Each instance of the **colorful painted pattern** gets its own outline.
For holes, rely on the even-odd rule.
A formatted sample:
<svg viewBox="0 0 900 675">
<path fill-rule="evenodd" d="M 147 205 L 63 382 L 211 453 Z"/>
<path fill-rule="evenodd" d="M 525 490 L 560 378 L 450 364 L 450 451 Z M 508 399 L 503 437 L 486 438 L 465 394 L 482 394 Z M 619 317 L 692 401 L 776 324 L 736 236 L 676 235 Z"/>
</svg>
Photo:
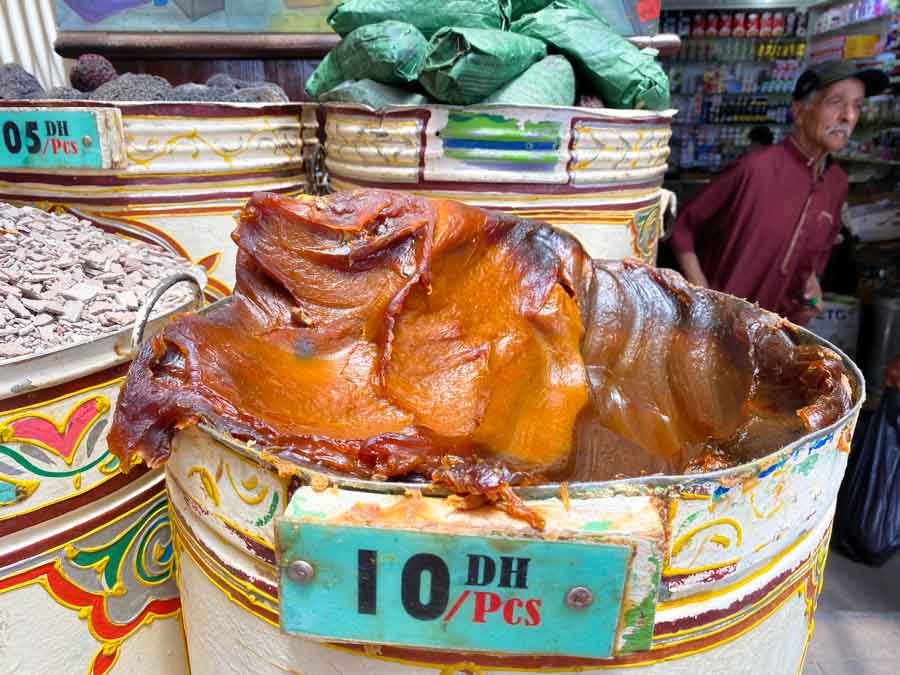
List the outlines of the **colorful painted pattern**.
<svg viewBox="0 0 900 675">
<path fill-rule="evenodd" d="M 463 664 L 473 672 L 514 671 L 533 672 L 603 672 L 614 669 L 650 666 L 723 646 L 759 628 L 796 598 L 800 598 L 806 607 L 801 644 L 805 644 L 811 635 L 815 599 L 821 587 L 821 574 L 827 549 L 829 529 L 818 529 L 803 544 L 800 556 L 778 560 L 776 570 L 758 591 L 753 588 L 752 579 L 717 588 L 716 594 L 724 599 L 727 610 L 709 610 L 705 615 L 699 610 L 710 607 L 708 600 L 700 595 L 682 608 L 682 619 L 672 625 L 657 621 L 651 649 L 601 660 L 565 657 L 537 660 L 533 657 L 498 656 L 423 651 L 386 646 L 375 649 L 357 645 L 319 645 L 310 649 L 332 650 L 375 662 L 369 668 L 390 668 L 390 664 L 401 664 L 416 673 L 457 673 Z M 229 600 L 235 612 L 249 614 L 262 622 L 257 631 L 272 630 L 272 640 L 297 639 L 284 637 L 280 632 L 280 621 L 277 609 L 277 590 L 268 577 L 259 577 L 259 570 L 271 567 L 256 559 L 250 569 L 239 564 L 220 542 L 199 535 L 204 512 L 184 500 L 175 498 L 175 529 L 179 552 Z M 798 664 L 785 664 L 785 673 L 793 673 Z M 633 607 L 632 612 L 642 612 L 642 607 Z M 184 618 L 189 625 L 192 617 L 188 615 Z M 663 603 L 658 606 L 673 611 Z"/>
<path fill-rule="evenodd" d="M 44 507 L 62 502 L 94 489 L 118 475 L 119 461 L 106 447 L 105 432 L 111 420 L 112 408 L 121 379 L 115 379 L 82 391 L 22 408 L 0 413 L 0 522 L 29 514 Z"/>
<path fill-rule="evenodd" d="M 471 166 L 524 171 L 544 171 L 558 165 L 561 135 L 560 123 L 555 121 L 534 122 L 530 121 L 521 122 L 509 117 L 484 113 L 451 112 L 448 116 L 448 122 L 440 134 L 445 157 L 463 162 Z"/>
<path fill-rule="evenodd" d="M 60 605 L 79 614 L 90 635 L 100 646 L 87 669 L 88 675 L 103 675 L 114 666 L 128 638 L 155 619 L 177 616 L 181 609 L 174 577 L 174 557 L 166 498 L 157 481 L 152 481 L 149 489 L 119 511 L 105 514 L 108 518 L 103 524 L 68 541 L 64 533 L 62 543 L 52 545 L 45 551 L 35 554 L 30 551 L 21 551 L 18 560 L 0 569 L 0 603 L 14 602 L 15 590 L 34 584 L 40 585 Z M 73 664 L 74 672 L 83 666 Z"/>
<path fill-rule="evenodd" d="M 632 237 L 632 246 L 639 259 L 649 264 L 655 264 L 657 245 L 662 233 L 662 221 L 659 204 L 655 204 L 649 207 L 635 211 L 629 225 Z"/>
<path fill-rule="evenodd" d="M 327 106 L 325 162 L 332 190 L 372 187 L 408 190 L 424 196 L 448 198 L 546 221 L 573 232 L 593 257 L 613 259 L 636 257 L 653 264 L 661 230 L 660 191 L 669 151 L 670 119 L 664 115 L 632 114 L 611 115 L 599 110 L 593 117 L 578 109 L 502 106 L 460 109 L 440 105 L 375 113 L 350 106 Z"/>
<path fill-rule="evenodd" d="M 655 606 L 655 622 L 643 626 L 653 634 L 651 648 L 634 650 L 641 636 L 623 640 L 616 658 L 603 660 L 557 657 L 536 662 L 533 657 L 425 652 L 389 646 L 320 645 L 304 642 L 303 653 L 329 662 L 328 651 L 363 660 L 399 665 L 409 673 L 456 672 L 465 665 L 470 671 L 585 672 L 643 668 L 708 652 L 711 656 L 738 640 L 743 644 L 774 631 L 785 631 L 785 661 L 771 672 L 793 673 L 801 668 L 805 646 L 811 633 L 816 598 L 820 590 L 836 493 L 846 459 L 846 441 L 854 426 L 855 414 L 841 425 L 764 458 L 713 478 L 684 479 L 676 483 L 646 481 L 616 489 L 598 484 L 596 496 L 647 494 L 661 501 L 666 543 L 658 596 L 636 599 L 627 610 L 634 615 L 651 615 L 649 602 Z M 179 434 L 168 474 L 175 528 L 182 560 L 218 588 L 236 613 L 256 617 L 260 630 L 276 642 L 289 639 L 279 632 L 277 571 L 271 529 L 234 527 L 256 517 L 265 499 L 253 504 L 236 496 L 240 483 L 223 468 L 254 454 L 252 447 L 239 453 L 196 429 Z M 322 506 L 335 500 L 360 501 L 361 493 L 329 490 L 321 494 L 304 487 L 297 495 L 308 495 L 309 517 L 321 517 Z M 258 487 L 279 480 L 286 491 L 289 487 L 274 472 L 259 465 L 253 479 L 246 478 L 246 485 Z M 585 532 L 611 533 L 615 520 L 586 520 L 581 527 Z M 585 514 L 586 501 L 596 494 L 589 489 L 571 497 L 570 513 Z M 484 527 L 483 518 L 471 526 Z"/>
<path fill-rule="evenodd" d="M 834 449 L 852 423 L 797 446 L 776 460 L 759 464 L 756 473 L 737 483 L 699 481 L 683 486 L 679 499 L 673 502 L 669 512 L 671 545 L 664 570 L 664 582 L 670 598 L 687 597 L 713 580 L 740 577 L 761 564 L 789 542 L 800 542 L 815 521 L 834 503 L 846 463 L 846 453 Z"/>
</svg>

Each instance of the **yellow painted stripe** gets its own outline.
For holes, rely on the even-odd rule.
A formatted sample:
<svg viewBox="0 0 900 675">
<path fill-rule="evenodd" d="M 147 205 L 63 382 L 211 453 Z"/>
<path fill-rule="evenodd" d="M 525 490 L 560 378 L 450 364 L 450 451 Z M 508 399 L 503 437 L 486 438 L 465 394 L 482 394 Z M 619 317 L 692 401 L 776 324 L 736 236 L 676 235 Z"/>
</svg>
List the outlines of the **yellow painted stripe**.
<svg viewBox="0 0 900 675">
<path fill-rule="evenodd" d="M 657 609 L 670 609 L 698 603 L 703 603 L 713 598 L 732 593 L 770 571 L 785 557 L 806 540 L 809 534 L 807 530 L 795 541 L 760 569 L 736 583 L 720 589 L 680 599 L 661 602 L 657 604 Z"/>
<path fill-rule="evenodd" d="M 274 182 L 271 178 L 264 177 L 259 179 L 205 183 L 182 183 L 162 185 L 143 186 L 90 186 L 80 185 L 76 187 L 59 187 L 37 183 L 16 183 L 0 181 L 0 189 L 11 189 L 18 193 L 30 189 L 44 193 L 64 195 L 97 196 L 156 192 L 162 194 L 173 192 L 184 193 L 187 189 L 199 194 L 205 192 L 217 193 L 227 188 L 239 188 L 256 187 L 270 185 L 275 182 L 289 182 L 292 178 L 286 177 Z M 298 183 L 303 183 L 303 172 L 297 171 Z"/>
</svg>

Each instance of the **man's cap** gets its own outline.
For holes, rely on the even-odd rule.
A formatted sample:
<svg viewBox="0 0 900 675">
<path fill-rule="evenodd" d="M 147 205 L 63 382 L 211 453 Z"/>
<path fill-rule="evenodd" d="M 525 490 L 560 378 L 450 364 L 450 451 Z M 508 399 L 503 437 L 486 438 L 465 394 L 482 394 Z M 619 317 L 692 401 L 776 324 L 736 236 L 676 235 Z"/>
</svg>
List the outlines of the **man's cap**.
<svg viewBox="0 0 900 675">
<path fill-rule="evenodd" d="M 844 61 L 828 61 L 809 68 L 800 75 L 796 82 L 793 94 L 793 100 L 802 100 L 812 93 L 825 88 L 840 81 L 851 78 L 858 79 L 864 83 L 866 97 L 877 95 L 883 92 L 890 84 L 889 78 L 885 72 L 876 68 L 857 69 L 852 62 Z"/>
</svg>

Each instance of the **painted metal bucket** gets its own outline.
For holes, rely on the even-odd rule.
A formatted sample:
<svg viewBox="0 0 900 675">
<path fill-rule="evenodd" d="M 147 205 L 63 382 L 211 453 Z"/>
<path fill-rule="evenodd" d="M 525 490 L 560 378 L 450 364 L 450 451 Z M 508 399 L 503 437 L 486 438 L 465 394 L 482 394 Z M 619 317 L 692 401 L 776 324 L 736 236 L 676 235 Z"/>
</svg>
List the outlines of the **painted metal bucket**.
<svg viewBox="0 0 900 675">
<path fill-rule="evenodd" d="M 666 167 L 674 110 L 659 112 L 515 105 L 390 107 L 377 112 L 363 106 L 348 104 L 325 104 L 325 166 L 331 190 L 365 187 L 393 188 L 433 197 L 443 197 L 549 222 L 576 235 L 592 257 L 607 259 L 637 258 L 651 264 L 655 261 L 658 241 L 662 233 L 662 216 L 669 197 L 661 188 Z"/>
<path fill-rule="evenodd" d="M 9 361 L 0 368 L 0 644 L 3 650 L 3 673 L 166 673 L 187 673 L 179 597 L 173 574 L 174 559 L 163 473 L 136 466 L 129 474 L 120 473 L 118 460 L 107 449 L 106 436 L 121 384 L 152 305 L 147 305 L 134 330 L 124 330 L 92 341 Z M 171 312 L 146 323 L 147 332 L 155 332 L 169 319 Z M 195 278 L 187 273 L 170 278 L 169 283 Z"/>
<path fill-rule="evenodd" d="M 838 422 L 747 464 L 712 473 L 530 488 L 519 492 L 548 519 L 542 534 L 498 511 L 456 511 L 442 493 L 420 485 L 357 480 L 302 466 L 301 478 L 284 478 L 258 449 L 202 426 L 177 433 L 166 471 L 176 543 L 178 576 L 192 675 L 241 673 L 462 674 L 533 672 L 696 673 L 703 672 L 794 674 L 801 672 L 822 581 L 836 499 L 863 393 L 863 379 L 853 362 L 843 358 L 854 392 L 854 409 Z M 827 344 L 806 331 L 803 340 Z"/>
<path fill-rule="evenodd" d="M 36 205 L 47 210 L 65 210 L 110 230 L 161 245 L 206 269 L 211 297 L 220 297 L 230 292 L 234 282 L 236 247 L 229 237 L 235 225 L 233 215 L 255 191 L 272 191 L 294 196 L 306 191 L 317 148 L 315 108 L 298 104 L 248 104 L 47 102 L 1 101 L 0 116 L 25 132 L 27 124 L 34 124 L 37 152 L 28 156 L 28 144 L 23 142 L 18 164 L 14 155 L 0 162 L 0 201 Z"/>
</svg>

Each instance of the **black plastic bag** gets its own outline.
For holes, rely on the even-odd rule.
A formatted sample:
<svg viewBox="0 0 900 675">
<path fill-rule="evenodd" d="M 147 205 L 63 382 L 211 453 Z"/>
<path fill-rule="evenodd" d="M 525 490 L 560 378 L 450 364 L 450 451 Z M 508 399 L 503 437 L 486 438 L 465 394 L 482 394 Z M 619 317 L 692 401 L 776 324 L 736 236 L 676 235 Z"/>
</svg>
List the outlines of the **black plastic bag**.
<svg viewBox="0 0 900 675">
<path fill-rule="evenodd" d="M 852 559 L 874 566 L 882 566 L 900 547 L 900 389 L 888 388 L 884 392 L 878 407 L 866 423 L 860 419 L 861 427 L 854 437 L 846 473 L 839 493 L 835 522 L 836 543 Z"/>
</svg>

